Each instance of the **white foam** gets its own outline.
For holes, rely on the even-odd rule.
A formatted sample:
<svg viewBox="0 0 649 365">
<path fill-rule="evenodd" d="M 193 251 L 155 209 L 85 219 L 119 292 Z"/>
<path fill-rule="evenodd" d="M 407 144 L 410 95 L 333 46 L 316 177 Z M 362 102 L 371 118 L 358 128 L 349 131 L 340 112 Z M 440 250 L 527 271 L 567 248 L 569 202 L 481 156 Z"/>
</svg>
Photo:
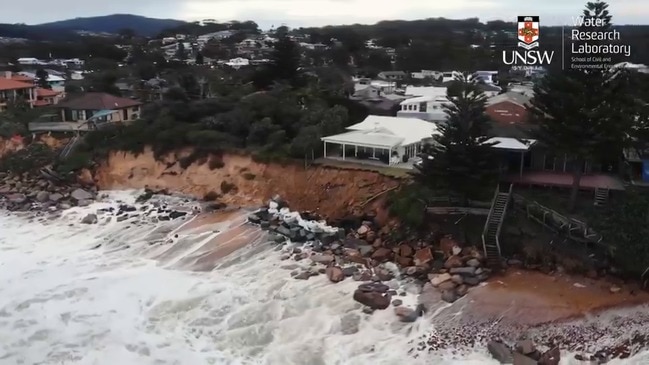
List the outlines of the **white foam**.
<svg viewBox="0 0 649 365">
<path fill-rule="evenodd" d="M 208 237 L 192 232 L 180 234 L 173 244 L 158 244 L 151 246 L 149 242 L 163 242 L 178 233 L 178 227 L 188 221 L 149 223 L 145 220 L 114 222 L 90 226 L 79 224 L 80 216 L 115 203 L 109 201 L 66 211 L 60 220 L 26 223 L 25 219 L 0 215 L 0 364 L 86 364 L 90 365 L 205 364 L 315 364 L 383 364 L 497 364 L 483 350 L 461 355 L 446 352 L 415 358 L 408 357 L 409 342 L 430 331 L 432 325 L 424 319 L 411 324 L 398 323 L 390 310 L 377 312 L 371 316 L 363 315 L 351 296 L 358 283 L 349 280 L 333 285 L 323 275 L 306 281 L 293 280 L 271 244 L 261 243 L 249 246 L 228 257 L 212 272 L 192 272 L 164 268 L 192 253 L 196 246 L 187 242 L 203 241 Z M 342 318 L 360 315 L 359 332 L 347 335 Z M 117 192 L 110 195 L 132 204 L 137 193 Z M 410 297 L 405 298 L 406 305 L 413 303 Z"/>
</svg>

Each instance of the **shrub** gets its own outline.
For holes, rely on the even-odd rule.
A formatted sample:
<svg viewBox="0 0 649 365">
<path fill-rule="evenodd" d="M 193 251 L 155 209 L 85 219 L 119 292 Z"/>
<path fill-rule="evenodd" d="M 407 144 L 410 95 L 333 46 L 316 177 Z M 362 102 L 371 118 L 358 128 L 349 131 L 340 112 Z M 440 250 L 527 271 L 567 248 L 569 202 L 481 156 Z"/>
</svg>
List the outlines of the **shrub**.
<svg viewBox="0 0 649 365">
<path fill-rule="evenodd" d="M 209 191 L 211 192 L 206 193 L 203 198 L 204 201 L 214 201 L 218 199 L 219 198 L 219 194 L 213 191 Z"/>
<path fill-rule="evenodd" d="M 9 171 L 20 174 L 42 168 L 51 164 L 57 156 L 52 149 L 46 145 L 41 143 L 32 143 L 23 149 L 7 155 L 0 159 L 0 171 Z"/>
<path fill-rule="evenodd" d="M 254 180 L 256 176 L 256 175 L 249 172 L 244 172 L 242 175 L 244 179 L 249 180 Z"/>
<path fill-rule="evenodd" d="M 232 183 L 226 182 L 228 181 L 223 181 L 220 186 L 223 194 L 227 194 L 231 192 L 236 192 L 237 190 L 237 186 Z"/>
<path fill-rule="evenodd" d="M 211 156 L 209 160 L 208 165 L 210 169 L 211 170 L 223 168 L 225 165 L 221 158 L 215 156 Z"/>
</svg>

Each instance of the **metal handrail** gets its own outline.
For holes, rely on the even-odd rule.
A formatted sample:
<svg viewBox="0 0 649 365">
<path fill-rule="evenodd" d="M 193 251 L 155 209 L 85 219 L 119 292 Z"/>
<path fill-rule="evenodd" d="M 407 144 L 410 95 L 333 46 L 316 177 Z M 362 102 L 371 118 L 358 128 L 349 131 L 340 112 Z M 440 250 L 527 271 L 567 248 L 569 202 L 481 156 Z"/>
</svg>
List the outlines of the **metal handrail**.
<svg viewBox="0 0 649 365">
<path fill-rule="evenodd" d="M 499 241 L 499 238 L 503 222 L 504 222 L 504 218 L 509 202 L 513 188 L 513 184 L 510 184 L 510 186 L 507 197 L 507 202 L 506 200 L 505 206 L 503 210 L 503 215 L 499 221 L 496 233 L 496 238 L 495 236 L 499 256 L 502 256 L 501 249 Z"/>
<path fill-rule="evenodd" d="M 498 195 L 500 187 L 497 184 L 495 191 L 494 197 L 493 198 L 491 207 L 484 226 L 482 234 L 482 238 L 483 248 L 485 255 L 486 258 L 487 256 L 487 250 L 486 245 L 485 236 L 487 232 L 490 219 L 492 215 L 494 209 L 494 205 Z"/>
</svg>

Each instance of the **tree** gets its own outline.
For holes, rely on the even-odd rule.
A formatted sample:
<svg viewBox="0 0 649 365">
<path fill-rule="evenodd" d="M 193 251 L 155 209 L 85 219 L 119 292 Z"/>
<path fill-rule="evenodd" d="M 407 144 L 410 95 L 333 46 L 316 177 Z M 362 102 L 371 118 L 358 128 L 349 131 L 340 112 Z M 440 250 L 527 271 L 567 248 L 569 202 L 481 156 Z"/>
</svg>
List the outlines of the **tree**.
<svg viewBox="0 0 649 365">
<path fill-rule="evenodd" d="M 179 42 L 177 45 L 176 55 L 175 55 L 178 60 L 183 61 L 187 58 L 187 53 L 184 44 L 184 42 Z"/>
<path fill-rule="evenodd" d="M 197 51 L 195 59 L 195 63 L 198 65 L 203 65 L 204 63 L 204 57 L 202 53 Z"/>
<path fill-rule="evenodd" d="M 591 69 L 585 70 L 572 68 L 564 71 L 551 73 L 539 81 L 534 88 L 535 95 L 530 106 L 531 122 L 535 124 L 534 137 L 554 152 L 568 155 L 572 160 L 570 166 L 573 179 L 570 198 L 569 209 L 574 210 L 586 161 L 592 160 L 608 165 L 617 164 L 624 148 L 629 142 L 632 120 L 628 114 L 627 89 L 624 77 L 616 77 L 616 73 L 603 69 Z M 605 23 L 605 27 L 598 27 L 597 31 L 602 31 L 610 27 L 610 16 L 607 10 L 608 5 L 600 1 L 587 3 L 583 17 L 600 19 Z"/>
<path fill-rule="evenodd" d="M 447 95 L 452 104 L 446 107 L 447 121 L 439 125 L 439 134 L 433 136 L 433 142 L 425 147 L 425 151 L 428 157 L 423 159 L 422 164 L 415 170 L 415 180 L 421 184 L 433 188 L 442 188 L 458 193 L 463 200 L 481 198 L 485 188 L 497 177 L 498 171 L 496 156 L 491 143 L 487 143 L 489 138 L 490 120 L 485 113 L 485 106 L 486 96 L 480 90 L 475 82 L 468 81 L 467 75 L 457 76 L 458 89 L 454 95 Z"/>
<path fill-rule="evenodd" d="M 270 68 L 274 78 L 289 81 L 295 81 L 299 74 L 298 70 L 300 65 L 300 52 L 297 44 L 287 36 L 283 36 L 278 39 L 278 41 L 274 43 L 271 58 L 272 63 Z"/>
<path fill-rule="evenodd" d="M 44 68 L 39 68 L 36 72 L 37 82 L 39 87 L 46 89 L 51 89 L 51 87 L 48 82 L 48 78 L 49 76 L 48 72 L 43 69 Z"/>
</svg>

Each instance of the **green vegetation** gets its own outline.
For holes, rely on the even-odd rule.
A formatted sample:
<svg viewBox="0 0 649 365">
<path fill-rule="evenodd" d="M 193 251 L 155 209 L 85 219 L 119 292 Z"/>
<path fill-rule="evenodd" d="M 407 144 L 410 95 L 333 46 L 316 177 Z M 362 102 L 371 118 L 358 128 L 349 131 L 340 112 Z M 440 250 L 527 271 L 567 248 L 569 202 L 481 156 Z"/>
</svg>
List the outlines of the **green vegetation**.
<svg viewBox="0 0 649 365">
<path fill-rule="evenodd" d="M 603 236 L 606 243 L 610 245 L 614 262 L 626 273 L 636 277 L 642 274 L 649 266 L 649 196 L 645 190 L 628 190 L 624 200 L 613 204 L 600 214 L 594 214 L 590 222 L 593 228 Z"/>
<path fill-rule="evenodd" d="M 0 171 L 7 171 L 20 174 L 31 172 L 50 165 L 56 156 L 55 152 L 46 145 L 41 143 L 32 143 L 25 148 L 3 157 L 0 161 Z"/>
</svg>

